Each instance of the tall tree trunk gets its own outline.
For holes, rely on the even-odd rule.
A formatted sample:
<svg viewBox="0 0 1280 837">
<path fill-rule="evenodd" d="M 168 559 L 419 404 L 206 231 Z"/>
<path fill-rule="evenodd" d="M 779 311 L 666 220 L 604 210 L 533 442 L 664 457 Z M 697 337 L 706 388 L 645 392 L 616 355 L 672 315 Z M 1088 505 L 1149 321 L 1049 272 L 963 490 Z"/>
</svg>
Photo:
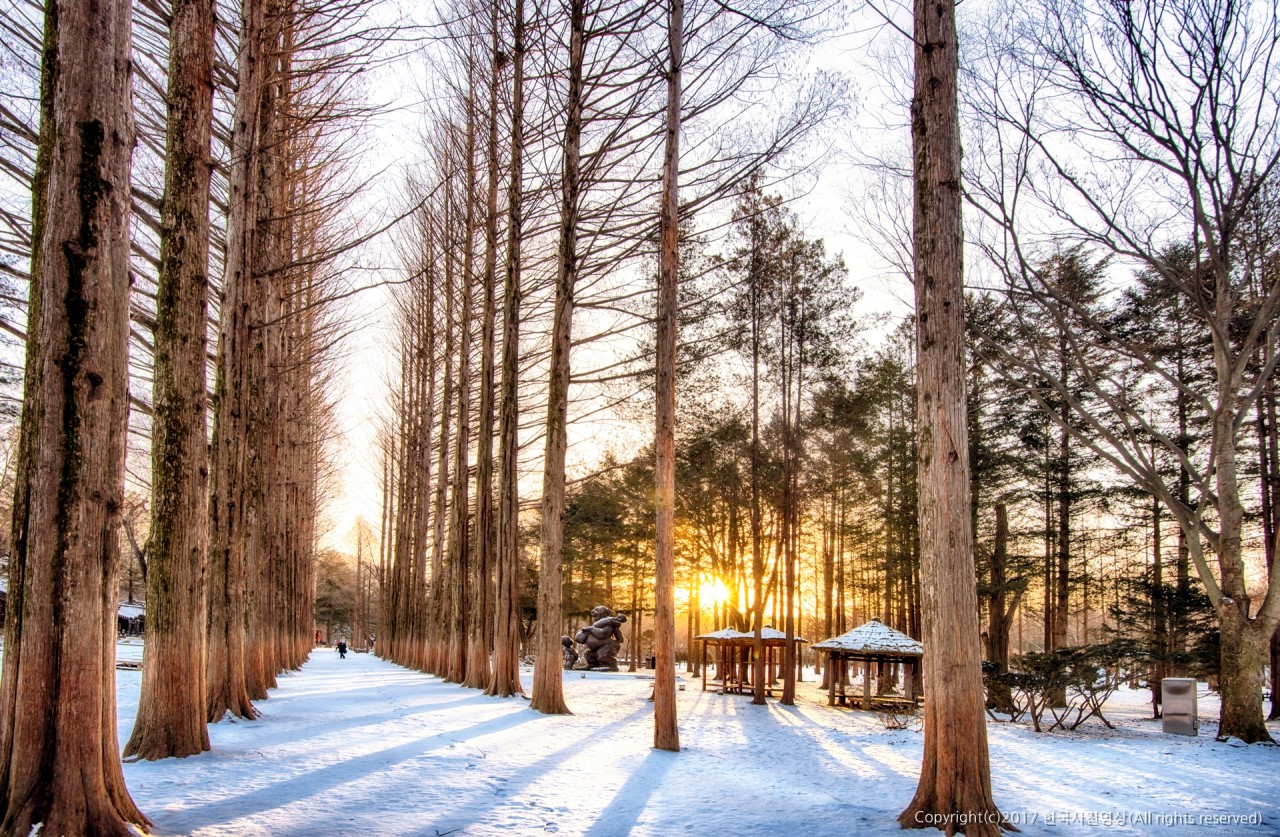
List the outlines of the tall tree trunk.
<svg viewBox="0 0 1280 837">
<path fill-rule="evenodd" d="M 492 572 L 495 543 L 493 496 L 493 444 L 495 417 L 494 405 L 496 314 L 496 289 L 499 175 L 498 120 L 498 97 L 503 60 L 499 38 L 497 3 L 490 5 L 490 70 L 486 152 L 487 176 L 483 281 L 480 394 L 477 439 L 476 508 L 473 558 L 475 581 L 472 591 L 470 636 L 466 686 L 484 689 L 491 683 L 490 650 L 493 634 L 493 617 Z"/>
<path fill-rule="evenodd" d="M 230 196 L 227 223 L 227 246 L 220 317 L 211 456 L 210 565 L 208 600 L 208 655 L 206 663 L 206 709 L 209 722 L 219 721 L 228 713 L 248 720 L 257 717 L 248 692 L 247 590 L 252 564 L 249 554 L 254 528 L 250 507 L 257 470 L 250 443 L 255 431 L 257 364 L 253 347 L 255 339 L 254 318 L 261 309 L 261 283 L 255 275 L 260 194 L 260 158 L 264 153 L 261 127 L 264 91 L 267 86 L 272 46 L 265 0 L 243 0 L 237 88 L 231 143 Z"/>
<path fill-rule="evenodd" d="M 1068 640 L 1070 581 L 1071 533 L 1071 466 L 1070 435 L 1066 425 L 1070 417 L 1069 406 L 1064 402 L 1060 408 L 1059 447 L 1056 472 L 1057 532 L 1056 543 L 1057 551 L 1054 616 L 1051 649 L 1066 647 Z M 1059 360 L 1061 371 L 1060 384 L 1065 391 L 1068 385 L 1068 364 L 1066 335 L 1064 330 L 1059 339 Z M 1056 698 L 1056 705 L 1061 705 L 1066 701 L 1064 694 Z"/>
<path fill-rule="evenodd" d="M 1151 618 L 1152 644 L 1155 649 L 1155 660 L 1150 678 L 1150 683 L 1153 717 L 1161 717 L 1162 688 L 1161 683 L 1164 677 L 1170 676 L 1169 663 L 1170 659 L 1168 621 L 1165 605 L 1165 599 L 1162 553 L 1161 504 L 1158 498 L 1152 497 L 1152 537 L 1153 543 L 1151 589 Z"/>
<path fill-rule="evenodd" d="M 1233 420 L 1237 398 L 1234 387 L 1220 382 L 1218 396 L 1219 411 L 1215 417 L 1213 448 L 1217 453 L 1215 465 L 1219 527 L 1217 555 L 1221 576 L 1221 594 L 1214 603 L 1219 619 L 1220 633 L 1219 688 L 1221 699 L 1219 734 L 1223 738 L 1233 736 L 1249 743 L 1272 740 L 1263 720 L 1261 695 L 1263 653 L 1275 629 L 1275 621 L 1268 622 L 1260 613 L 1256 618 L 1250 613 L 1251 600 L 1247 588 L 1242 550 L 1243 507 L 1239 498 L 1235 428 Z"/>
<path fill-rule="evenodd" d="M 419 354 L 416 375 L 417 385 L 411 422 L 414 432 L 415 453 L 405 466 L 418 476 L 411 490 L 412 502 L 406 505 L 405 516 L 411 520 L 406 533 L 407 547 L 406 589 L 403 595 L 406 639 L 400 658 L 409 667 L 422 670 L 428 667 L 427 644 L 429 640 L 427 553 L 431 518 L 432 443 L 435 425 L 438 358 L 438 330 L 436 320 L 436 273 L 433 255 L 433 227 L 429 214 L 425 220 L 426 273 L 425 292 L 419 306 L 420 331 L 425 344 L 425 358 Z M 441 571 L 437 561 L 431 567 L 433 582 Z M 435 522 L 443 523 L 443 509 L 436 507 Z M 447 414 L 447 405 L 441 412 Z"/>
<path fill-rule="evenodd" d="M 1177 549 L 1175 571 L 1177 602 L 1186 603 L 1190 592 L 1190 545 L 1186 531 L 1179 525 L 1177 536 Z M 1178 419 L 1178 445 L 1185 450 L 1189 443 L 1189 399 L 1183 386 L 1176 389 L 1176 407 Z M 1171 650 L 1175 658 L 1185 654 L 1188 633 L 1182 619 L 1171 626 L 1170 637 Z M 1180 462 L 1178 480 L 1178 502 L 1185 508 L 1190 507 L 1190 473 L 1188 468 Z M 1176 365 L 1178 381 L 1187 381 L 1183 356 L 1179 353 Z M 1178 325 L 1176 344 L 1180 346 L 1184 345 L 1181 327 L 1183 317 L 1179 316 L 1176 321 Z M 1174 666 L 1172 670 L 1177 677 L 1185 674 L 1185 666 Z"/>
<path fill-rule="evenodd" d="M 1055 627 L 1054 578 L 1054 550 L 1055 536 L 1053 525 L 1052 465 L 1047 443 L 1044 464 L 1044 518 L 1043 603 L 1043 650 L 1048 651 L 1054 647 Z"/>
<path fill-rule="evenodd" d="M 655 473 L 656 534 L 655 636 L 654 747 L 674 752 L 680 749 L 676 708 L 675 665 L 675 566 L 674 543 L 675 511 L 675 447 L 676 393 L 675 377 L 678 331 L 679 213 L 678 177 L 683 31 L 683 0 L 669 0 L 666 136 L 660 221 L 660 267 L 657 299 Z"/>
<path fill-rule="evenodd" d="M 99 3 L 47 3 L 41 72 L 41 118 L 33 192 L 31 277 L 25 389 L 16 476 L 0 716 L 0 832 L 17 836 L 31 833 L 125 835 L 150 824 L 134 804 L 124 784 L 117 736 L 114 662 L 128 401 L 130 167 L 134 132 L 131 102 L 131 3 L 104 0 Z"/>
<path fill-rule="evenodd" d="M 467 648 L 469 637 L 468 626 L 471 619 L 469 592 L 471 577 L 468 517 L 469 513 L 469 470 L 472 383 L 471 360 L 474 319 L 474 246 L 476 168 L 475 163 L 475 113 L 472 96 L 468 96 L 466 133 L 464 147 L 464 195 L 461 280 L 463 291 L 461 305 L 461 325 L 458 348 L 458 387 L 454 474 L 450 525 L 449 558 L 450 571 L 447 682 L 466 683 Z M 472 55 L 468 54 L 468 78 L 474 78 Z"/>
<path fill-rule="evenodd" d="M 137 718 L 123 755 L 147 760 L 192 755 L 209 749 L 204 688 L 208 493 L 208 446 L 206 416 L 206 369 L 210 153 L 215 18 L 213 0 L 175 0 L 170 21 L 170 52 L 165 182 L 161 211 L 160 261 L 156 307 L 152 433 L 152 490 L 146 650 Z"/>
<path fill-rule="evenodd" d="M 287 77 L 287 53 L 282 42 L 282 28 L 289 19 L 289 0 L 269 0 L 263 16 L 264 26 L 247 36 L 259 41 L 264 69 L 261 85 L 238 92 L 258 99 L 251 128 L 257 147 L 250 175 L 253 183 L 247 218 L 254 228 L 248 251 L 248 277 L 254 288 L 250 296 L 247 386 L 240 392 L 248 419 L 247 456 L 239 481 L 246 496 L 245 519 L 247 593 L 246 597 L 245 688 L 251 700 L 264 700 L 275 685 L 272 644 L 275 573 L 271 520 L 277 509 L 275 485 L 279 423 L 279 312 L 288 255 L 285 245 L 288 223 L 285 196 L 285 144 L 283 126 L 281 85 Z"/>
<path fill-rule="evenodd" d="M 565 499 L 565 460 L 567 448 L 567 413 L 570 370 L 571 326 L 578 269 L 577 232 L 581 183 L 580 158 L 584 88 L 583 73 L 586 31 L 585 0 L 568 0 L 570 32 L 566 128 L 563 143 L 563 169 L 558 261 L 555 288 L 541 526 L 541 563 L 538 598 L 538 646 L 531 709 L 550 714 L 568 714 L 563 695 L 561 640 L 562 604 L 562 575 Z"/>
<path fill-rule="evenodd" d="M 505 697 L 523 693 L 519 670 L 520 616 L 519 593 L 520 568 L 518 502 L 518 413 L 519 327 L 521 292 L 522 186 L 524 137 L 523 128 L 524 62 L 524 0 L 514 0 L 511 153 L 508 180 L 506 262 L 503 297 L 502 373 L 500 407 L 499 499 L 498 522 L 493 673 L 487 693 Z"/>
<path fill-rule="evenodd" d="M 1280 441 L 1277 436 L 1274 381 L 1269 381 L 1259 396 L 1256 406 L 1257 418 L 1260 495 L 1264 545 L 1264 557 L 1268 580 L 1277 570 L 1275 563 L 1277 540 L 1277 527 L 1280 523 L 1280 458 Z M 1269 640 L 1267 651 L 1269 674 L 1268 688 L 1271 694 L 1271 708 L 1266 720 L 1280 719 L 1280 627 Z M 1270 362 L 1274 348 L 1268 345 L 1262 350 L 1266 353 L 1260 360 L 1265 363 Z"/>
<path fill-rule="evenodd" d="M 1013 615 L 1016 611 L 1022 593 L 1016 594 L 1014 601 L 1010 604 L 1007 571 L 1009 526 L 1006 504 L 998 501 L 995 505 L 996 524 L 990 564 L 990 579 L 991 591 L 988 602 L 988 640 L 987 659 L 996 664 L 997 674 L 1004 674 L 1008 671 L 1010 636 Z M 1013 710 L 1012 694 L 1008 685 L 1002 682 L 992 684 L 989 696 L 996 710 L 1008 712 Z"/>
<path fill-rule="evenodd" d="M 1265 406 L 1265 422 L 1268 429 L 1265 440 L 1265 470 L 1267 485 L 1267 518 L 1270 522 L 1270 536 L 1267 546 L 1266 557 L 1268 576 L 1280 570 L 1276 563 L 1277 542 L 1280 525 L 1280 427 L 1277 423 L 1275 384 L 1273 379 L 1268 385 L 1261 400 Z M 1269 640 L 1269 656 L 1271 704 L 1268 720 L 1280 719 L 1280 626 Z"/>
<path fill-rule="evenodd" d="M 449 454 L 452 429 L 450 421 L 453 398 L 455 328 L 454 313 L 454 286 L 452 266 L 453 250 L 446 237 L 442 236 L 444 271 L 446 321 L 443 376 L 437 457 L 430 581 L 429 592 L 423 579 L 415 580 L 415 595 L 429 595 L 429 599 L 422 602 L 416 626 L 418 633 L 426 638 L 425 656 L 420 666 L 431 673 L 443 676 L 447 671 L 447 648 L 442 640 L 448 589 L 447 581 L 450 570 L 445 560 L 446 524 L 448 518 Z M 445 204 L 449 205 L 449 181 L 446 179 Z M 448 213 L 446 208 L 443 229 L 449 230 Z"/>
<path fill-rule="evenodd" d="M 763 577 L 764 573 L 761 509 L 760 402 L 759 378 L 761 327 L 760 296 L 761 272 L 756 237 L 757 224 L 751 225 L 752 245 L 750 256 L 750 290 L 752 361 L 752 419 L 750 456 L 751 492 L 752 579 L 753 587 L 752 630 L 754 634 L 752 650 L 752 705 L 765 705 L 765 652 L 762 638 L 764 603 Z"/>
<path fill-rule="evenodd" d="M 925 708 L 923 763 L 916 795 L 898 818 L 902 828 L 943 827 L 950 834 L 962 828 L 968 836 L 1000 834 L 1002 817 L 992 797 L 980 663 L 978 610 L 969 499 L 969 447 L 967 442 L 960 149 L 957 98 L 958 49 L 954 5 L 917 1 L 915 5 L 915 90 L 911 111 L 914 164 L 914 264 L 916 297 L 919 532 L 924 590 Z"/>
</svg>

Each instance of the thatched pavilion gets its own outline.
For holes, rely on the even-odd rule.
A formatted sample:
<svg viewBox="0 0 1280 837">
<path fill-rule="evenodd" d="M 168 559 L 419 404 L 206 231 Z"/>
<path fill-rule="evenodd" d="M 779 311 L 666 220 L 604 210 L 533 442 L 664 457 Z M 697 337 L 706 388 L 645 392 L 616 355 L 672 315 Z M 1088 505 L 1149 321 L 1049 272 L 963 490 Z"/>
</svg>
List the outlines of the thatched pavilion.
<svg viewBox="0 0 1280 837">
<path fill-rule="evenodd" d="M 828 705 L 849 705 L 865 709 L 914 707 L 919 690 L 920 666 L 924 651 L 923 644 L 875 619 L 844 634 L 815 644 L 813 650 L 828 652 Z M 903 686 L 901 695 L 872 694 L 873 663 L 882 674 L 894 666 L 902 668 Z M 851 694 L 846 687 L 851 663 L 863 663 L 863 681 L 861 694 Z"/>
<path fill-rule="evenodd" d="M 702 641 L 702 690 L 708 691 L 707 668 L 709 647 L 716 649 L 716 661 L 721 683 L 718 692 L 723 693 L 747 694 L 752 692 L 751 677 L 752 654 L 755 640 L 754 632 L 741 632 L 731 628 L 725 628 L 712 633 L 700 635 L 694 638 Z M 761 632 L 764 648 L 766 694 L 772 695 L 774 681 L 781 671 L 781 651 L 786 645 L 786 634 L 771 627 L 764 627 Z M 798 643 L 808 642 L 804 638 L 794 637 L 792 641 Z"/>
</svg>

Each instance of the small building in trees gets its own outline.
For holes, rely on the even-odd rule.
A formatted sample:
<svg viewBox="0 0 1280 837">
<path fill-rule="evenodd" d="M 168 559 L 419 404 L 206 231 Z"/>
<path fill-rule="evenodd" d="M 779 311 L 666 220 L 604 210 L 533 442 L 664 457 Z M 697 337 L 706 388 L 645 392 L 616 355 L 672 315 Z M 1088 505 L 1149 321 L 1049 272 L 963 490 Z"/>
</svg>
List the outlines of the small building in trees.
<svg viewBox="0 0 1280 837">
<path fill-rule="evenodd" d="M 712 681 L 719 681 L 719 686 L 716 690 L 723 694 L 752 694 L 752 685 L 750 679 L 755 635 L 753 631 L 741 632 L 730 627 L 694 637 L 702 642 L 702 690 L 708 691 L 708 661 L 709 649 L 714 649 L 716 673 Z M 766 626 L 761 630 L 764 649 L 766 694 L 772 694 L 774 683 L 781 674 L 782 651 L 786 644 L 785 632 Z M 801 637 L 794 637 L 792 641 L 797 644 L 809 641 Z"/>
<path fill-rule="evenodd" d="M 874 619 L 861 626 L 836 637 L 817 643 L 813 646 L 814 652 L 826 652 L 829 660 L 828 705 L 848 705 L 866 709 L 893 708 L 904 705 L 914 706 L 920 691 L 920 665 L 925 650 L 921 642 Z M 862 690 L 858 693 L 848 690 L 850 665 L 862 663 Z M 900 673 L 902 684 L 901 693 L 894 694 L 891 687 L 899 678 Z M 871 685 L 873 678 L 877 681 L 875 691 Z"/>
<path fill-rule="evenodd" d="M 117 624 L 119 636 L 143 636 L 145 628 L 145 604 L 130 600 L 119 604 L 117 615 Z"/>
</svg>

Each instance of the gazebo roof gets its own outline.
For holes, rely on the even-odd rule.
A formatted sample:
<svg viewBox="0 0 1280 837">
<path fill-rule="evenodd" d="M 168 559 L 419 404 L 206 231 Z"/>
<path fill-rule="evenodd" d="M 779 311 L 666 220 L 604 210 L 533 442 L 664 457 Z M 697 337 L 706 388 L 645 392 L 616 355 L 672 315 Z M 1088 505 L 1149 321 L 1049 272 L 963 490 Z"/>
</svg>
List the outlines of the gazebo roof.
<svg viewBox="0 0 1280 837">
<path fill-rule="evenodd" d="M 725 640 L 738 638 L 744 635 L 732 628 L 724 628 L 714 632 L 697 636 L 695 639 L 708 640 Z"/>
<path fill-rule="evenodd" d="M 868 654 L 876 654 L 902 656 L 922 656 L 924 651 L 923 645 L 918 641 L 874 619 L 859 627 L 839 636 L 812 645 L 815 650 L 840 651 Z"/>
<path fill-rule="evenodd" d="M 695 639 L 715 641 L 754 641 L 754 631 L 741 632 L 731 628 L 725 628 L 708 634 L 698 635 Z M 769 627 L 764 627 L 761 632 L 762 640 L 767 641 L 785 641 L 786 637 L 785 632 Z M 798 642 L 807 642 L 809 641 L 799 636 L 792 638 Z"/>
</svg>

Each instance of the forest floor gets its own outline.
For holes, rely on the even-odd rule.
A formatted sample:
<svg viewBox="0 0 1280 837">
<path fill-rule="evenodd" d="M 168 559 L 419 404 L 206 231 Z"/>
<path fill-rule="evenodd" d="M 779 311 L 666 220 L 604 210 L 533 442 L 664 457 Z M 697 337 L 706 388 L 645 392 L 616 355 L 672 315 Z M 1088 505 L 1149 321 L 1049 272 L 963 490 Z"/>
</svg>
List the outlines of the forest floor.
<svg viewBox="0 0 1280 837">
<path fill-rule="evenodd" d="M 797 706 L 752 706 L 749 698 L 700 691 L 700 679 L 680 674 L 680 754 L 652 750 L 651 675 L 566 672 L 565 692 L 574 716 L 544 716 L 529 710 L 526 700 L 491 698 L 360 653 L 342 659 L 331 649 L 319 648 L 300 671 L 282 676 L 257 721 L 212 725 L 212 751 L 193 758 L 125 765 L 126 782 L 160 834 L 227 835 L 468 835 L 556 833 L 578 835 L 901 835 L 895 819 L 914 792 L 923 748 L 919 729 L 888 730 L 878 715 L 828 707 L 814 682 L 802 684 Z M 1280 834 L 1280 747 L 1217 742 L 1214 696 L 1201 697 L 1201 737 L 1166 736 L 1148 715 L 1147 692 L 1119 693 L 1107 707 L 1118 729 L 1091 721 L 1075 732 L 1035 733 L 1023 724 L 988 724 L 996 801 L 1027 834 Z M 136 713 L 140 672 L 119 671 L 119 735 L 126 741 Z"/>
</svg>

